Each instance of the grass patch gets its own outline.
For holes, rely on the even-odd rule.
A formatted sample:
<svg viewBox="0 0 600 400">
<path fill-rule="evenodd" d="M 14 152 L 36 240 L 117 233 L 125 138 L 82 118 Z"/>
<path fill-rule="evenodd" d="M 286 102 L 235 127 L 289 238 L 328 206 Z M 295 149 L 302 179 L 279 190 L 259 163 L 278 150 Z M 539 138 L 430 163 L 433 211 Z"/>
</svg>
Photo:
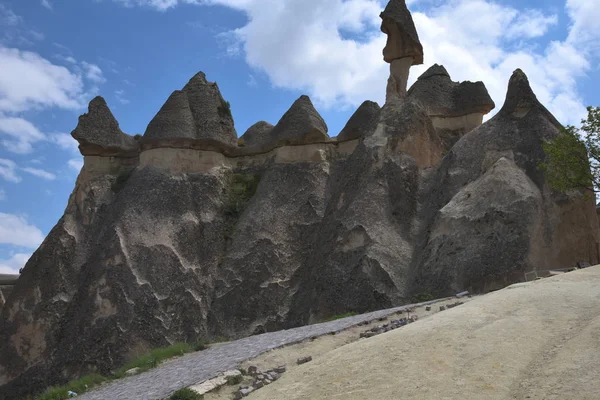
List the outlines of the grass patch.
<svg viewBox="0 0 600 400">
<path fill-rule="evenodd" d="M 156 367 L 162 362 L 167 359 L 179 356 L 195 351 L 193 346 L 187 343 L 177 343 L 167 347 L 155 349 L 148 353 L 127 364 L 113 373 L 113 378 L 121 378 L 125 376 L 125 372 L 134 368 L 140 368 L 140 373 Z"/>
<path fill-rule="evenodd" d="M 188 388 L 183 388 L 173 393 L 169 398 L 169 400 L 201 400 L 205 397 L 204 396 L 199 394 L 196 392 Z"/>
<path fill-rule="evenodd" d="M 39 400 L 64 400 L 69 398 L 69 391 L 74 392 L 80 395 L 105 382 L 122 378 L 126 376 L 125 372 L 134 368 L 139 368 L 140 373 L 156 367 L 165 360 L 192 352 L 207 349 L 208 342 L 199 342 L 195 344 L 181 343 L 177 343 L 167 347 L 155 349 L 120 368 L 107 377 L 97 374 L 92 374 L 70 382 L 64 385 L 50 388 L 34 399 Z M 181 397 L 181 399 L 188 399 L 187 397 Z M 190 396 L 189 399 L 195 399 Z"/>
<path fill-rule="evenodd" d="M 421 293 L 413 297 L 414 301 L 414 302 L 419 303 L 435 300 L 435 298 L 431 293 L 425 292 L 426 293 Z"/>
<path fill-rule="evenodd" d="M 328 322 L 332 321 L 349 317 L 355 316 L 358 314 L 354 312 L 348 312 L 346 313 L 340 314 L 329 317 L 318 322 L 319 323 Z"/>
<path fill-rule="evenodd" d="M 49 389 L 41 395 L 36 398 L 36 400 L 61 400 L 69 398 L 69 391 L 77 393 L 79 395 L 109 380 L 105 377 L 98 374 L 92 374 L 58 387 L 53 387 Z"/>
<path fill-rule="evenodd" d="M 229 181 L 226 190 L 226 200 L 224 213 L 227 218 L 225 225 L 225 237 L 230 238 L 234 231 L 238 220 L 252 197 L 254 196 L 261 178 L 259 174 L 251 174 L 247 173 L 243 174 L 236 173 L 229 175 Z"/>
</svg>

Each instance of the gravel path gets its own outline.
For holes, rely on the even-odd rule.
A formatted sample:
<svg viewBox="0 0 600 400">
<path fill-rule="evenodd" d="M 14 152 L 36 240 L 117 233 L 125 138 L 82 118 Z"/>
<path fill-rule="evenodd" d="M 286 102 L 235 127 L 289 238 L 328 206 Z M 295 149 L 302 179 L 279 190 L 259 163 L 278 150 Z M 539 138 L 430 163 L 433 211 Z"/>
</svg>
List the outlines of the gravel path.
<svg viewBox="0 0 600 400">
<path fill-rule="evenodd" d="M 239 363 L 255 357 L 265 352 L 282 346 L 296 343 L 310 338 L 344 330 L 363 322 L 387 316 L 410 307 L 429 304 L 440 301 L 440 299 L 434 301 L 382 310 L 328 322 L 253 336 L 219 345 L 204 351 L 197 352 L 185 355 L 167 362 L 156 368 L 139 375 L 119 380 L 77 397 L 82 400 L 146 400 L 163 399 L 178 389 L 192 385 L 200 381 L 214 377 L 219 373 L 237 367 Z"/>
</svg>

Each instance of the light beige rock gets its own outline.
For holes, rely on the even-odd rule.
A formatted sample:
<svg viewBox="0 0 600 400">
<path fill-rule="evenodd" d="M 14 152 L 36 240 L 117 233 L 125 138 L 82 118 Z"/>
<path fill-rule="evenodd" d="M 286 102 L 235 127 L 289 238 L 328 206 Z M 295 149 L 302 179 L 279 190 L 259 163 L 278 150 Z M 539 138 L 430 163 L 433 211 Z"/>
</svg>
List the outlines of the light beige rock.
<svg viewBox="0 0 600 400">
<path fill-rule="evenodd" d="M 388 80 L 386 91 L 386 103 L 396 100 L 405 98 L 407 91 L 407 84 L 409 76 L 409 71 L 414 61 L 413 57 L 406 57 L 392 60 L 390 64 L 390 76 Z"/>
<path fill-rule="evenodd" d="M 600 387 L 597 372 L 600 368 L 597 333 L 600 329 L 600 295 L 600 265 L 550 278 L 513 285 L 394 331 L 344 346 L 300 368 L 288 372 L 277 381 L 250 396 L 250 400 L 285 399 L 377 399 L 388 400 L 401 398 L 412 399 L 484 399 L 489 400 L 530 399 L 564 399 L 597 400 Z"/>
<path fill-rule="evenodd" d="M 225 372 L 214 378 L 207 380 L 195 385 L 188 387 L 196 392 L 201 395 L 205 395 L 205 394 L 215 390 L 229 383 L 233 384 L 237 378 L 243 376 L 239 370 L 231 370 Z"/>
</svg>

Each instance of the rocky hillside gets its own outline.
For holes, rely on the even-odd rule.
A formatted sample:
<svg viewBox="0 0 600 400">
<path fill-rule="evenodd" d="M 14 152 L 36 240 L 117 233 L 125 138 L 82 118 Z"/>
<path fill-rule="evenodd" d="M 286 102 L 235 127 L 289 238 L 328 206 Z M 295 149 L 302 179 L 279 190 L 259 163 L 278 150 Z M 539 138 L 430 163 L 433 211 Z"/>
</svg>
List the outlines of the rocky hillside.
<svg viewBox="0 0 600 400">
<path fill-rule="evenodd" d="M 536 165 L 544 156 L 541 143 L 560 134 L 560 125 L 536 98 L 523 71 L 517 70 L 509 80 L 506 102 L 498 114 L 482 125 L 483 116 L 494 107 L 483 83 L 456 83 L 442 66 L 434 66 L 406 91 L 409 67 L 422 62 L 423 50 L 404 1 L 393 0 L 383 14 L 382 29 L 388 36 L 384 60 L 390 63 L 389 99 L 383 107 L 369 101 L 362 104 L 336 139 L 329 138 L 327 126 L 307 96 L 301 96 L 275 126 L 261 120 L 237 140 L 231 113 L 217 86 L 200 73 L 168 98 L 141 138 L 123 133 L 103 98 L 94 98 L 72 134 L 79 142 L 85 162 L 63 215 L 25 267 L 0 313 L 0 395 L 10 398 L 91 371 L 106 372 L 150 348 L 180 341 L 194 341 L 218 336 L 235 337 L 296 326 L 348 311 L 361 312 L 399 305 L 417 297 L 446 295 L 465 289 L 480 293 L 523 279 L 525 271 L 575 265 L 576 261 L 598 262 L 600 237 L 594 201 L 578 193 L 563 194 L 550 191 Z"/>
</svg>

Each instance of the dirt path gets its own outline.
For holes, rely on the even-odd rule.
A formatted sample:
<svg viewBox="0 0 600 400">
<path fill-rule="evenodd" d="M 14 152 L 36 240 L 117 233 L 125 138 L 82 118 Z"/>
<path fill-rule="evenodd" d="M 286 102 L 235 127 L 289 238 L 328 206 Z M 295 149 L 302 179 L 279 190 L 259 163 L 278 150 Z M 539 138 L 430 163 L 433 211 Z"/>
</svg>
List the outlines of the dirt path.
<svg viewBox="0 0 600 400">
<path fill-rule="evenodd" d="M 313 361 L 288 372 L 275 382 L 251 394 L 248 400 L 341 399 L 478 399 L 495 400 L 524 399 L 551 400 L 555 399 L 600 400 L 600 333 L 600 266 L 545 279 L 517 285 L 474 299 L 466 304 L 419 321 L 397 330 L 353 343 L 315 357 Z"/>
<path fill-rule="evenodd" d="M 364 322 L 376 320 L 419 305 L 409 305 L 400 307 L 369 313 L 328 322 L 254 336 L 222 344 L 201 352 L 192 353 L 170 361 L 154 369 L 142 374 L 116 381 L 77 397 L 83 400 L 105 400 L 109 399 L 128 400 L 152 400 L 165 398 L 178 389 L 192 385 L 215 376 L 220 372 L 235 368 L 241 363 L 275 348 L 300 342 L 305 340 L 335 332 L 339 332 Z M 436 302 L 427 302 L 422 305 Z"/>
</svg>

